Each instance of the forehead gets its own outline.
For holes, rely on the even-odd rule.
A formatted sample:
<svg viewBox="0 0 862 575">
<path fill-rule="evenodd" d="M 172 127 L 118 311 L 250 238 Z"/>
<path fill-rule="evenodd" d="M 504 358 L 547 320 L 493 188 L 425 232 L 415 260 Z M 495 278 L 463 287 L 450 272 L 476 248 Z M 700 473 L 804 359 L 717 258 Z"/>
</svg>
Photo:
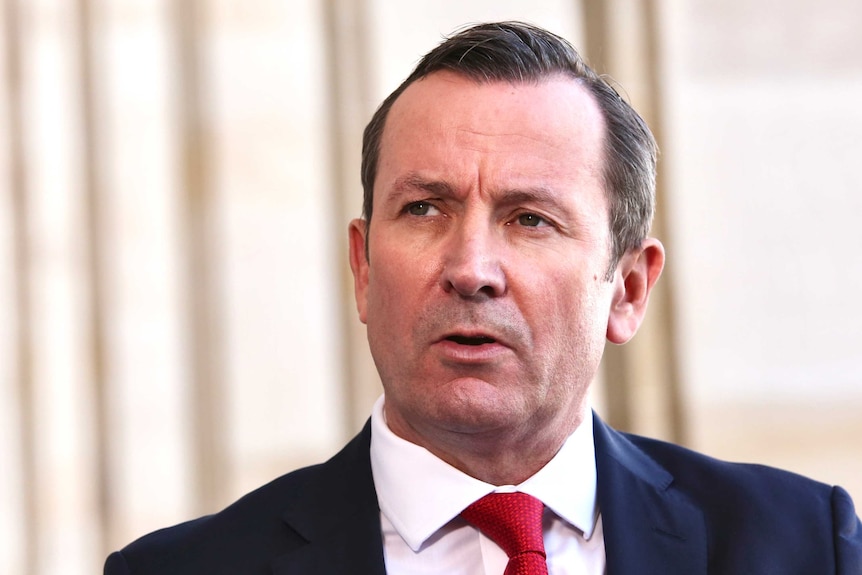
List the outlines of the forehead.
<svg viewBox="0 0 862 575">
<path fill-rule="evenodd" d="M 599 180 L 603 158 L 604 122 L 601 112 L 593 97 L 578 80 L 565 76 L 551 76 L 536 83 L 479 82 L 448 71 L 434 73 L 411 84 L 394 103 L 387 118 L 381 141 L 376 188 L 403 176 L 404 171 L 420 172 L 442 170 L 449 176 L 460 173 L 490 177 L 572 180 Z M 428 174 L 433 177 L 444 174 Z"/>
</svg>

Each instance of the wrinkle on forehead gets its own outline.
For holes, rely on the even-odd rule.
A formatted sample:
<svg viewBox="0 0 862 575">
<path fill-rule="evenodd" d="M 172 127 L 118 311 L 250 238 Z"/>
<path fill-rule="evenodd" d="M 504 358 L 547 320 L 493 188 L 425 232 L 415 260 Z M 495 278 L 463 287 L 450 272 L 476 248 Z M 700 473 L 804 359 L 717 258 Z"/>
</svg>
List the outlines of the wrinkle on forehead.
<svg viewBox="0 0 862 575">
<path fill-rule="evenodd" d="M 550 78 L 538 84 L 475 83 L 460 76 L 440 72 L 431 75 L 409 87 L 393 105 L 382 139 L 378 177 L 382 177 L 382 187 L 392 193 L 394 184 L 403 191 L 405 183 L 415 191 L 420 188 L 430 192 L 429 182 L 445 183 L 451 190 L 436 190 L 443 195 L 451 195 L 452 190 L 530 189 L 540 187 L 576 191 L 597 183 L 603 189 L 605 122 L 597 102 L 584 87 L 568 78 Z M 424 183 L 410 177 L 409 173 L 421 175 Z"/>
<path fill-rule="evenodd" d="M 495 133 L 463 128 L 455 128 L 455 143 L 460 146 L 477 151 L 503 152 L 508 151 L 514 146 L 520 148 L 519 142 L 525 141 L 537 143 L 551 148 L 560 149 L 566 144 L 556 143 L 550 138 L 515 132 L 501 132 Z M 499 145 L 493 145 L 496 141 Z"/>
<path fill-rule="evenodd" d="M 532 156 L 538 160 L 540 165 L 532 164 L 534 171 L 544 162 L 543 150 L 565 150 L 570 158 L 564 165 L 556 163 L 548 165 L 531 175 L 539 179 L 558 170 L 574 170 L 582 176 L 601 180 L 603 176 L 603 152 L 597 153 L 572 136 L 566 135 L 562 138 L 551 137 L 541 133 L 535 135 L 527 133 L 509 132 L 493 133 L 460 128 L 454 131 L 454 147 L 462 152 L 474 152 L 480 154 L 499 154 L 501 158 L 509 155 L 505 162 L 517 162 Z M 517 167 L 513 166 L 517 172 Z"/>
</svg>

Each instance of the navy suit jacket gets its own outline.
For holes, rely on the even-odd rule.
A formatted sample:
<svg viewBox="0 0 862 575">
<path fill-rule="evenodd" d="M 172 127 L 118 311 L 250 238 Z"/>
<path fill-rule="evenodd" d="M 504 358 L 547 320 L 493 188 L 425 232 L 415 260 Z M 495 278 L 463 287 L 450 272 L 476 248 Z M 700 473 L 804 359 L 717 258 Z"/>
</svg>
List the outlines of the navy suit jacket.
<svg viewBox="0 0 862 575">
<path fill-rule="evenodd" d="M 608 575 L 755 575 L 862 575 L 862 528 L 849 495 L 840 487 L 832 487 L 786 472 L 761 466 L 725 463 L 671 444 L 617 432 L 595 417 L 594 427 L 599 501 L 603 523 Z M 379 512 L 369 459 L 370 425 L 366 425 L 362 432 L 328 462 L 290 473 L 256 490 L 220 512 L 147 535 L 107 558 L 105 575 L 385 575 Z"/>
</svg>

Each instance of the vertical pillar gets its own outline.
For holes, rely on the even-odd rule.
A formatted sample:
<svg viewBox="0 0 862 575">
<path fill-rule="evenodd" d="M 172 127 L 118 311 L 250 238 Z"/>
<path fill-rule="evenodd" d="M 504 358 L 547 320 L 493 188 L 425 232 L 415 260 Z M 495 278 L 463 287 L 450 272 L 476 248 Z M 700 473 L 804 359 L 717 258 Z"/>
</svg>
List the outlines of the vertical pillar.
<svg viewBox="0 0 862 575">
<path fill-rule="evenodd" d="M 657 417 L 663 417 L 667 424 L 663 431 L 668 438 L 677 443 L 684 443 L 689 439 L 685 413 L 684 396 L 681 379 L 675 303 L 675 281 L 673 259 L 671 264 L 665 267 L 663 279 L 651 298 L 652 322 L 651 328 L 656 343 L 653 347 L 655 368 L 659 375 L 658 393 L 663 396 Z M 665 138 L 664 90 L 662 75 L 660 0 L 647 0 L 644 4 L 644 27 L 645 33 L 644 50 L 646 86 L 650 94 L 645 112 L 660 147 Z M 660 238 L 669 249 L 675 244 L 669 223 L 669 204 L 671 200 L 666 183 L 667 164 L 674 162 L 672 157 L 663 156 L 657 175 L 657 205 L 653 228 L 653 234 Z"/>
<path fill-rule="evenodd" d="M 180 0 L 173 3 L 174 10 L 176 41 L 178 110 L 177 135 L 180 158 L 180 190 L 186 264 L 185 303 L 188 311 L 187 324 L 191 390 L 189 395 L 191 433 L 193 445 L 196 506 L 200 512 L 210 512 L 224 501 L 227 493 L 228 473 L 224 404 L 225 396 L 222 362 L 222 329 L 216 260 L 217 256 L 216 203 L 211 179 L 212 171 L 208 147 L 207 118 L 203 96 L 208 91 L 203 87 L 201 36 L 205 25 L 204 0 Z"/>
<path fill-rule="evenodd" d="M 371 404 L 380 393 L 379 379 L 369 354 L 364 326 L 358 321 L 353 294 L 353 282 L 347 259 L 347 222 L 361 214 L 362 192 L 360 181 L 360 156 L 362 135 L 366 121 L 370 117 L 371 67 L 369 62 L 367 41 L 369 37 L 367 3 L 363 0 L 325 0 L 324 5 L 325 33 L 328 62 L 330 94 L 329 107 L 331 163 L 338 209 L 336 215 L 343 239 L 340 245 L 339 271 L 342 287 L 341 309 L 344 357 L 342 358 L 344 391 L 347 398 L 346 429 L 352 434 L 368 416 Z"/>
<path fill-rule="evenodd" d="M 622 429 L 655 435 L 679 442 L 685 441 L 685 429 L 680 387 L 672 293 L 672 265 L 665 269 L 663 277 L 652 294 L 648 318 L 637 336 L 625 346 L 607 345 L 603 366 L 605 379 L 607 414 L 610 424 Z M 662 99 L 659 72 L 660 68 L 658 0 L 582 0 L 586 30 L 586 51 L 592 65 L 598 72 L 610 75 L 625 87 L 625 94 L 649 124 L 660 146 L 662 141 Z M 657 210 L 652 232 L 668 246 L 672 245 L 666 223 L 666 197 L 660 175 L 657 184 Z M 661 164 L 667 164 L 667 158 L 663 158 Z M 660 164 L 659 175 L 664 171 Z"/>
<path fill-rule="evenodd" d="M 24 58 L 20 30 L 22 23 L 18 0 L 5 0 L 4 6 L 7 102 L 8 118 L 9 163 L 12 218 L 13 261 L 15 268 L 13 275 L 14 284 L 12 290 L 14 306 L 12 316 L 15 323 L 16 344 L 15 357 L 17 372 L 15 379 L 19 419 L 20 454 L 21 516 L 24 543 L 23 562 L 29 575 L 38 572 L 41 546 L 40 537 L 36 521 L 40 514 L 40 503 L 36 489 L 38 478 L 36 458 L 35 423 L 34 341 L 32 316 L 30 219 L 29 188 L 25 162 L 23 81 L 21 71 Z"/>
<path fill-rule="evenodd" d="M 81 115 L 81 161 L 83 168 L 84 206 L 85 218 L 82 232 L 87 253 L 87 299 L 89 315 L 89 339 L 88 346 L 91 388 L 89 396 L 92 400 L 93 434 L 95 445 L 95 484 L 97 520 L 97 533 L 101 550 L 108 550 L 107 534 L 114 531 L 111 511 L 113 504 L 113 485 L 110 479 L 110 453 L 109 445 L 111 434 L 108 428 L 109 405 L 108 400 L 105 311 L 106 280 L 102 247 L 107 244 L 103 232 L 102 209 L 104 205 L 104 193 L 99 172 L 100 151 L 96 113 L 97 99 L 95 83 L 93 22 L 91 0 L 78 0 L 78 56 Z"/>
</svg>

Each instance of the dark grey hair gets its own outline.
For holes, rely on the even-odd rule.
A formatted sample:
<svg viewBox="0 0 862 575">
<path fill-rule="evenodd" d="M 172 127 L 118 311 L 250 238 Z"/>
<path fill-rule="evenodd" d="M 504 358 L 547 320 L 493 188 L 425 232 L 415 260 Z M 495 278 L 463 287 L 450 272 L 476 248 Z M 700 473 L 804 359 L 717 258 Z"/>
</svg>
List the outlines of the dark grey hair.
<svg viewBox="0 0 862 575">
<path fill-rule="evenodd" d="M 551 76 L 564 75 L 576 79 L 594 96 L 606 123 L 604 183 L 609 202 L 609 224 L 612 236 L 612 250 L 607 278 L 611 278 L 619 260 L 627 250 L 639 247 L 648 233 L 654 213 L 657 148 L 654 138 L 645 122 L 605 79 L 598 75 L 566 40 L 541 28 L 520 22 L 499 22 L 475 25 L 453 35 L 423 57 L 409 77 L 382 102 L 364 131 L 361 172 L 364 197 L 363 214 L 369 227 L 373 210 L 373 191 L 379 160 L 381 140 L 388 114 L 395 101 L 410 84 L 435 72 L 449 70 L 478 82 L 536 83 Z"/>
</svg>

